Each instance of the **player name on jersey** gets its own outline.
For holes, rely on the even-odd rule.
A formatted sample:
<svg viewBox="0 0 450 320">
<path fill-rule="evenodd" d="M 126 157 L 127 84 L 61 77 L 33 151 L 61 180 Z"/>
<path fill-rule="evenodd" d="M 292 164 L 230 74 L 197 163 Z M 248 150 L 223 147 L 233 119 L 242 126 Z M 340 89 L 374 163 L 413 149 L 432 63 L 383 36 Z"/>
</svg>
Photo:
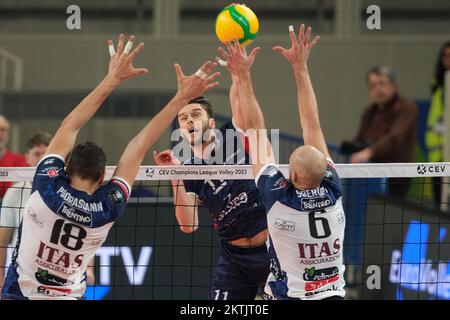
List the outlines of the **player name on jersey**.
<svg viewBox="0 0 450 320">
<path fill-rule="evenodd" d="M 97 202 L 89 203 L 82 199 L 77 198 L 70 194 L 68 190 L 63 187 L 61 187 L 57 190 L 57 194 L 71 206 L 74 207 L 87 211 L 92 212 L 102 212 L 103 210 L 103 206 L 101 202 Z"/>
</svg>

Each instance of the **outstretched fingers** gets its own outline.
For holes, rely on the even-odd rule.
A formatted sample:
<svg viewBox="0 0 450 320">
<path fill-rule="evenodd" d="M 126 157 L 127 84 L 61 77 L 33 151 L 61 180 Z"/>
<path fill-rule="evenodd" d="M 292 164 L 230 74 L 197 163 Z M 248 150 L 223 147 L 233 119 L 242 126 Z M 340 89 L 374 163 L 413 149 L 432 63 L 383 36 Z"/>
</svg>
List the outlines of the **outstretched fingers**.
<svg viewBox="0 0 450 320">
<path fill-rule="evenodd" d="M 249 56 L 251 60 L 255 59 L 256 56 L 261 49 L 260 47 L 255 47 L 257 48 L 253 48 L 252 51 L 251 51 Z"/>
<path fill-rule="evenodd" d="M 179 80 L 184 77 L 185 77 L 185 76 L 180 65 L 177 63 L 175 63 L 174 66 L 177 78 Z"/>
<path fill-rule="evenodd" d="M 302 43 L 303 43 L 304 46 L 308 45 L 309 40 L 311 33 L 311 27 L 308 27 L 304 38 Z"/>
<path fill-rule="evenodd" d="M 274 51 L 284 56 L 288 53 L 288 50 L 280 46 L 275 46 L 274 48 L 273 46 L 273 51 Z"/>
<path fill-rule="evenodd" d="M 224 59 L 228 61 L 230 57 L 230 54 L 225 51 L 222 47 L 218 47 L 218 50 L 220 54 L 221 54 Z"/>
<path fill-rule="evenodd" d="M 293 47 L 298 45 L 297 39 L 295 33 L 294 28 L 293 26 L 289 26 L 289 34 L 292 46 Z M 300 35 L 299 36 L 300 38 Z"/>
<path fill-rule="evenodd" d="M 110 56 L 112 57 L 116 55 L 116 53 L 113 42 L 112 40 L 108 40 L 107 43 L 109 51 Z"/>
<path fill-rule="evenodd" d="M 131 53 L 129 56 L 130 61 L 131 60 L 134 60 L 139 53 L 141 52 L 145 45 L 142 41 Z"/>
<path fill-rule="evenodd" d="M 137 68 L 133 69 L 133 74 L 136 75 L 143 75 L 149 73 L 149 70 L 146 68 Z"/>
<path fill-rule="evenodd" d="M 124 48 L 124 44 L 125 36 L 124 34 L 120 34 L 119 37 L 119 39 L 117 47 L 117 54 L 120 55 L 123 53 Z"/>
<path fill-rule="evenodd" d="M 207 91 L 211 89 L 219 86 L 219 82 L 217 80 L 216 82 L 210 83 L 206 85 L 205 90 L 206 91 Z"/>
<path fill-rule="evenodd" d="M 124 48 L 124 52 L 125 54 L 129 54 L 134 44 L 135 38 L 135 36 L 134 35 L 130 35 L 129 39 Z"/>
<path fill-rule="evenodd" d="M 205 80 L 206 82 L 210 82 L 213 81 L 221 75 L 221 73 L 220 72 L 216 72 L 208 76 Z"/>
<path fill-rule="evenodd" d="M 205 73 L 209 74 L 217 65 L 217 63 L 211 61 L 207 61 L 198 69 Z"/>
<path fill-rule="evenodd" d="M 320 40 L 320 36 L 316 36 L 309 45 L 309 49 L 313 48 L 319 41 Z"/>
</svg>

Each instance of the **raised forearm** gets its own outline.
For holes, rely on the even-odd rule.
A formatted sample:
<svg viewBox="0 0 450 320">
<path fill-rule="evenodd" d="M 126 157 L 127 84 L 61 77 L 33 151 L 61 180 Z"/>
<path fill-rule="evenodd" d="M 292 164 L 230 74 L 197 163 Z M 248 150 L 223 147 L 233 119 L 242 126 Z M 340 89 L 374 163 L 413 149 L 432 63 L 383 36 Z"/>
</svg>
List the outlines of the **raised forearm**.
<svg viewBox="0 0 450 320">
<path fill-rule="evenodd" d="M 194 194 L 188 194 L 186 191 L 182 180 L 173 180 L 172 185 L 176 217 L 181 230 L 186 233 L 190 233 L 196 231 L 198 227 L 198 208 L 196 198 Z"/>
<path fill-rule="evenodd" d="M 293 68 L 297 91 L 298 110 L 299 112 L 301 127 L 305 130 L 312 127 L 320 127 L 319 117 L 317 103 L 315 95 L 309 74 L 307 67 L 300 68 Z"/>
<path fill-rule="evenodd" d="M 172 122 L 180 110 L 188 103 L 189 99 L 184 98 L 176 96 L 169 101 L 169 102 L 141 131 L 130 143 L 129 146 L 136 149 L 136 151 L 141 153 L 143 157 L 147 151 L 159 138 L 169 126 Z"/>
<path fill-rule="evenodd" d="M 239 81 L 237 77 L 232 75 L 232 85 L 231 85 L 229 94 L 232 116 L 232 117 L 237 126 L 245 131 L 247 129 L 246 126 L 246 122 L 243 120 L 246 115 L 239 102 L 238 88 L 238 83 Z"/>
<path fill-rule="evenodd" d="M 243 121 L 246 129 L 265 129 L 264 118 L 261 109 L 254 93 L 252 81 L 250 73 L 246 73 L 239 77 L 238 82 L 238 92 L 239 102 L 243 112 Z"/>
</svg>

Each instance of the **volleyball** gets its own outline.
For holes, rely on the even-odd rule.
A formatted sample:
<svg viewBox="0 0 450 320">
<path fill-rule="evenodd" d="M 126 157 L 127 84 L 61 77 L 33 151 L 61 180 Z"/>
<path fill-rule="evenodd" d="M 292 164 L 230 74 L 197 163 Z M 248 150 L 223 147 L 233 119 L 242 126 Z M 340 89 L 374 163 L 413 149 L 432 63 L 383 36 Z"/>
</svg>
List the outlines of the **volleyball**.
<svg viewBox="0 0 450 320">
<path fill-rule="evenodd" d="M 233 41 L 235 37 L 237 37 L 241 45 L 245 46 L 251 43 L 255 38 L 259 29 L 259 22 L 257 17 L 251 9 L 243 5 L 235 4 L 231 4 L 222 10 L 217 17 L 215 27 L 216 35 L 222 43 L 226 43 L 228 41 Z"/>
</svg>

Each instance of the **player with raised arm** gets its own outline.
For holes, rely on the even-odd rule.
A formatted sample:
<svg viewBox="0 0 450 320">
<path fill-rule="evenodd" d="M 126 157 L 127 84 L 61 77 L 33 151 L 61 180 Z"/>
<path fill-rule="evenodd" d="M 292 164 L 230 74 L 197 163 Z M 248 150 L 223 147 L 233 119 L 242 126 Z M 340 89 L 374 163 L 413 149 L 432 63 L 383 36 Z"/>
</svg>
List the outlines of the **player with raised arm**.
<svg viewBox="0 0 450 320">
<path fill-rule="evenodd" d="M 140 165 L 148 149 L 166 129 L 182 107 L 191 99 L 218 85 L 214 80 L 219 74 L 209 75 L 216 63 L 208 62 L 204 63 L 200 70 L 205 77 L 195 75 L 185 76 L 180 66 L 175 64 L 178 83 L 177 93 L 161 111 L 129 142 L 122 155 L 112 178 L 109 182 L 102 186 L 105 172 L 106 156 L 99 146 L 91 142 L 80 144 L 73 148 L 79 131 L 95 113 L 102 103 L 121 82 L 136 75 L 149 73 L 146 68 L 133 68 L 133 61 L 145 44 L 141 43 L 130 53 L 135 37 L 131 36 L 126 46 L 124 45 L 125 35 L 120 35 L 117 48 L 108 40 L 111 57 L 108 74 L 94 90 L 66 117 L 57 131 L 37 167 L 32 187 L 32 194 L 25 206 L 23 221 L 19 230 L 19 240 L 2 291 L 2 299 L 83 299 L 86 287 L 85 274 L 88 263 L 105 240 L 112 225 L 123 212 Z"/>
<path fill-rule="evenodd" d="M 188 233 L 196 231 L 198 227 L 198 207 L 201 206 L 207 209 L 212 217 L 214 226 L 218 230 L 220 242 L 219 255 L 211 281 L 209 298 L 213 300 L 250 300 L 255 299 L 258 289 L 264 286 L 269 272 L 269 258 L 266 245 L 267 235 L 267 224 L 264 206 L 260 193 L 253 180 L 176 180 L 172 181 L 176 217 L 182 231 Z M 245 107 L 238 99 L 236 78 L 231 72 L 232 84 L 229 92 L 232 115 L 232 123 L 225 124 L 217 135 L 212 129 L 216 128 L 210 102 L 205 97 L 199 97 L 189 102 L 178 114 L 178 122 L 184 137 L 191 146 L 194 156 L 183 164 L 250 164 L 250 158 L 243 133 L 246 127 L 242 120 Z M 155 162 L 159 165 L 176 165 L 181 163 L 170 150 L 159 153 L 154 152 Z M 222 157 L 217 162 L 211 161 L 215 152 L 222 152 Z M 248 63 L 252 64 L 259 48 L 257 48 Z M 232 154 L 227 154 L 225 150 L 232 150 Z"/>
<path fill-rule="evenodd" d="M 256 183 L 263 197 L 267 213 L 269 236 L 268 246 L 271 257 L 271 270 L 265 289 L 265 299 L 342 299 L 345 295 L 344 285 L 343 244 L 345 221 L 339 179 L 334 165 L 330 157 L 320 124 L 317 103 L 309 75 L 307 64 L 310 51 L 320 38 L 315 38 L 310 42 L 311 28 L 306 29 L 301 25 L 298 40 L 292 27 L 290 27 L 291 48 L 274 47 L 275 51 L 283 55 L 291 64 L 296 83 L 300 120 L 305 145 L 298 148 L 290 155 L 289 166 L 290 182 L 285 178 L 276 165 L 271 146 L 266 134 L 261 134 L 260 129 L 265 129 L 264 118 L 253 91 L 250 69 L 246 63 L 246 52 L 236 43 L 231 46 L 227 55 L 228 63 L 232 64 L 238 79 L 238 91 L 240 103 L 246 106 L 244 110 L 248 116 L 244 117 L 247 127 L 255 129 L 247 131 L 250 141 L 250 146 Z"/>
</svg>

